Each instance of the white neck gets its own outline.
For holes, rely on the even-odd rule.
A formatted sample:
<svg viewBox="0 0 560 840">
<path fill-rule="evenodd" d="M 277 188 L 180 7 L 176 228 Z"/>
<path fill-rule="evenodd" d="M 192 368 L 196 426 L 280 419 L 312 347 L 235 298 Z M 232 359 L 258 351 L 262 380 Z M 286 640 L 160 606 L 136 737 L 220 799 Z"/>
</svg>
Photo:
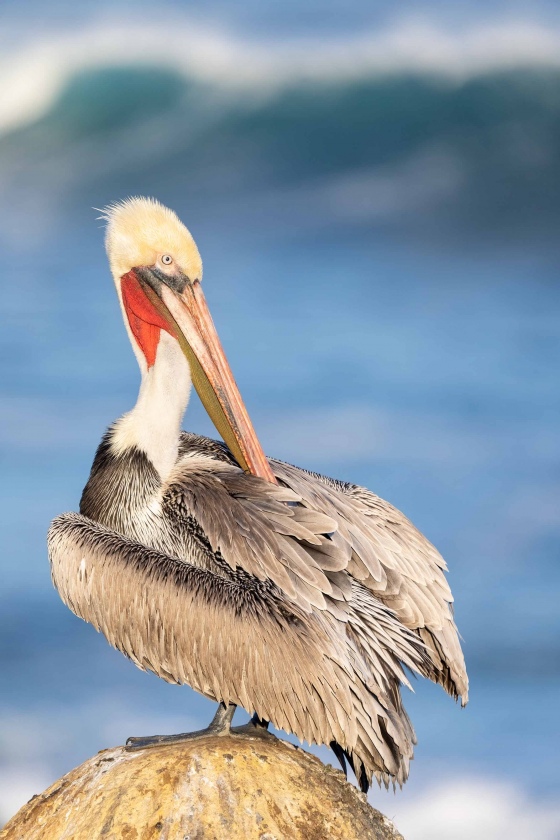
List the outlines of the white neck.
<svg viewBox="0 0 560 840">
<path fill-rule="evenodd" d="M 142 380 L 136 406 L 115 424 L 111 444 L 114 451 L 119 454 L 134 445 L 146 454 L 164 481 L 176 462 L 181 424 L 189 399 L 191 384 L 190 367 L 176 340 L 162 329 L 154 365 L 148 370 L 143 358 L 141 360 Z"/>
</svg>

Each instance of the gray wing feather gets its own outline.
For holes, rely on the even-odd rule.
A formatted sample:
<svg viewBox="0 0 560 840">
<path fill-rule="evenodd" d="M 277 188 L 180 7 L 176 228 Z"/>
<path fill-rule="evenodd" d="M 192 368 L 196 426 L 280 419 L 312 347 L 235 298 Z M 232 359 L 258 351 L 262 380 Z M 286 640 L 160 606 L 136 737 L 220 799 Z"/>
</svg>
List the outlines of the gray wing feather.
<svg viewBox="0 0 560 840">
<path fill-rule="evenodd" d="M 446 564 L 437 550 L 400 511 L 365 488 L 341 482 L 271 459 L 270 464 L 281 485 L 277 486 L 253 477 L 248 477 L 234 464 L 218 461 L 194 451 L 180 459 L 170 485 L 175 510 L 179 503 L 192 512 L 206 533 L 214 551 L 220 551 L 232 568 L 239 566 L 262 580 L 271 579 L 305 610 L 330 609 L 340 618 L 347 600 L 328 572 L 339 571 L 360 582 L 395 613 L 405 626 L 418 634 L 430 654 L 431 666 L 426 674 L 465 704 L 468 698 L 468 680 L 462 651 L 452 613 L 453 598 L 445 576 Z"/>
<path fill-rule="evenodd" d="M 272 484 L 253 476 L 248 477 L 237 467 L 199 455 L 185 455 L 178 463 L 164 491 L 165 511 L 169 517 L 193 516 L 205 533 L 213 552 L 219 553 L 232 570 L 240 568 L 262 581 L 271 580 L 306 611 L 326 608 L 325 596 L 337 601 L 337 593 L 329 580 L 328 573 L 342 570 L 346 565 L 344 557 L 332 548 L 327 534 L 337 529 L 336 522 L 325 513 L 303 507 L 299 496 L 287 488 Z"/>
<path fill-rule="evenodd" d="M 351 583 L 350 602 L 342 622 L 329 609 L 303 609 L 298 601 L 287 599 L 283 590 L 271 581 L 237 569 L 228 578 L 142 545 L 78 514 L 68 513 L 54 519 L 48 537 L 53 582 L 67 606 L 106 635 L 109 642 L 144 670 L 151 670 L 171 683 L 186 683 L 212 699 L 236 703 L 311 743 L 337 743 L 350 754 L 358 773 L 385 783 L 405 781 L 415 738 L 400 701 L 399 682 L 406 681 L 401 663 L 417 671 L 426 671 L 426 655 L 421 641 L 401 624 L 392 612 L 356 581 Z"/>
<path fill-rule="evenodd" d="M 424 642 L 430 654 L 432 668 L 429 676 L 444 687 L 454 697 L 460 696 L 464 706 L 468 698 L 468 680 L 462 651 L 452 613 L 453 598 L 444 573 L 447 568 L 444 560 L 434 547 L 400 511 L 365 488 L 341 482 L 271 459 L 270 463 L 277 478 L 299 496 L 302 502 L 321 512 L 327 512 L 337 523 L 337 540 L 345 542 L 351 554 L 347 569 L 352 576 L 361 582 L 394 611 L 405 626 L 416 631 Z"/>
</svg>

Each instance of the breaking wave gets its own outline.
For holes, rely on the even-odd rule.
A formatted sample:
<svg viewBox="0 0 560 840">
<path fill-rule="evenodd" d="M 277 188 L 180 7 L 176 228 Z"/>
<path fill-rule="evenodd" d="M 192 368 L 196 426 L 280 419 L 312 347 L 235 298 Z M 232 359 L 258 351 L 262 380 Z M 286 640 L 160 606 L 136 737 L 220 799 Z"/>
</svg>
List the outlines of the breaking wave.
<svg viewBox="0 0 560 840">
<path fill-rule="evenodd" d="M 266 192 L 277 213 L 284 217 L 294 212 L 313 214 L 329 222 L 417 224 L 474 229 L 480 233 L 552 235 L 560 219 L 560 31 L 512 23 L 452 35 L 426 26 L 406 26 L 342 41 L 267 45 L 248 43 L 195 27 L 96 30 L 25 48 L 11 58 L 2 79 L 8 95 L 0 100 L 0 180 L 5 198 L 15 210 L 38 189 L 54 198 L 86 191 L 96 203 L 127 193 L 154 192 L 176 202 L 187 193 L 193 202 Z"/>
</svg>

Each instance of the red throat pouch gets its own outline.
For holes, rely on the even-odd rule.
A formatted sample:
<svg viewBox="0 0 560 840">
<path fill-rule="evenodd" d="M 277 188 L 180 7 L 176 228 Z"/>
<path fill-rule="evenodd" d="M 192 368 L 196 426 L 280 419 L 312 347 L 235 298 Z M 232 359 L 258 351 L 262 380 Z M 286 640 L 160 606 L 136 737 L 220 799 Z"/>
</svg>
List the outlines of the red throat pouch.
<svg viewBox="0 0 560 840">
<path fill-rule="evenodd" d="M 132 270 L 121 277 L 121 287 L 123 302 L 131 330 L 146 359 L 148 370 L 154 365 L 161 331 L 163 329 L 172 334 L 168 324 L 145 295 L 134 271 Z"/>
</svg>

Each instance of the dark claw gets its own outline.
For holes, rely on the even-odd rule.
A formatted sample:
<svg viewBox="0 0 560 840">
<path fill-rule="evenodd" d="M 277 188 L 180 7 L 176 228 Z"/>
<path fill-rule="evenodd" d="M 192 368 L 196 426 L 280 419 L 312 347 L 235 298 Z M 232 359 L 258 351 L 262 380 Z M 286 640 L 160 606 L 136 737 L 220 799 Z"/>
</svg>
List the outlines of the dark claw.
<svg viewBox="0 0 560 840">
<path fill-rule="evenodd" d="M 274 739 L 277 737 L 268 731 L 269 721 L 261 720 L 257 715 L 253 715 L 252 719 L 246 724 L 242 726 L 231 728 L 231 734 L 236 735 L 244 735 L 269 739 Z"/>
</svg>

